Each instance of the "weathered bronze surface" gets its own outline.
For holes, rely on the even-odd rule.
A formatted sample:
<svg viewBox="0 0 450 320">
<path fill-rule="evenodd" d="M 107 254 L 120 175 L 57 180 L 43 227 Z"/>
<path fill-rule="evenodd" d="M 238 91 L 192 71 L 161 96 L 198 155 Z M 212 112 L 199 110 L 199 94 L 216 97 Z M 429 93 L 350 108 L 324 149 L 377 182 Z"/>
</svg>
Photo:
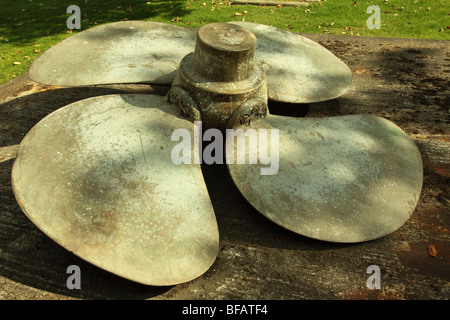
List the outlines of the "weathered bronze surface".
<svg viewBox="0 0 450 320">
<path fill-rule="evenodd" d="M 302 34 L 325 47 L 349 65 L 353 73 L 353 86 L 345 95 L 327 102 L 310 104 L 306 118 L 369 114 L 386 118 L 395 123 L 414 140 L 421 153 L 424 167 L 423 189 L 415 211 L 407 222 L 398 230 L 377 240 L 353 244 L 334 243 L 307 238 L 279 226 L 256 211 L 241 194 L 231 178 L 226 165 L 203 165 L 202 170 L 220 229 L 220 243 L 218 256 L 209 271 L 189 283 L 169 287 L 147 286 L 116 276 L 77 257 L 50 239 L 25 216 L 16 201 L 11 187 L 11 171 L 18 146 L 26 133 L 37 123 L 50 113 L 75 101 L 101 95 L 125 93 L 165 94 L 160 87 L 145 85 L 112 85 L 66 88 L 44 86 L 31 80 L 26 73 L 0 86 L 0 299 L 7 300 L 140 299 L 187 300 L 231 300 L 236 299 L 287 300 L 364 300 L 368 299 L 391 300 L 447 300 L 450 295 L 450 276 L 448 271 L 450 223 L 449 216 L 450 138 L 448 123 L 448 86 L 450 73 L 446 72 L 450 50 L 449 40 L 428 40 L 316 34 Z M 81 291 L 66 288 L 67 269 L 71 264 L 81 267 Z M 367 288 L 368 269 L 372 264 L 381 268 L 381 289 Z M 427 249 L 431 244 L 437 249 L 437 256 L 431 256 Z M 278 114 L 288 114 L 293 107 L 287 106 Z"/>
<path fill-rule="evenodd" d="M 130 280 L 150 285 L 170 285 L 191 280 L 205 272 L 216 259 L 219 241 L 216 220 L 199 164 L 175 164 L 171 158 L 172 147 L 178 142 L 171 141 L 171 133 L 177 129 L 183 129 L 193 133 L 193 122 L 179 117 L 179 111 L 174 105 L 166 103 L 163 97 L 153 95 L 125 94 L 104 96 L 78 101 L 54 112 L 39 122 L 26 136 L 20 145 L 12 172 L 12 185 L 17 201 L 30 220 L 48 236 L 71 252 L 99 267 Z"/>
<path fill-rule="evenodd" d="M 269 86 L 269 98 L 273 100 L 291 103 L 309 103 L 330 100 L 345 94 L 350 88 L 352 84 L 352 73 L 348 66 L 328 50 L 316 42 L 294 33 L 262 24 L 246 22 L 231 22 L 247 29 L 254 33 L 257 39 L 257 45 L 254 58 L 263 66 Z"/>
<path fill-rule="evenodd" d="M 192 129 L 192 122 L 180 116 L 180 111 L 193 111 L 197 120 L 204 120 L 207 127 L 222 127 L 231 121 L 230 127 L 249 129 L 250 122 L 236 116 L 236 112 L 251 118 L 255 110 L 258 116 L 265 116 L 268 96 L 275 100 L 291 102 L 316 102 L 338 97 L 347 91 L 352 83 L 350 69 L 326 49 L 313 42 L 277 29 L 254 24 L 258 39 L 262 38 L 258 57 L 258 45 L 253 34 L 235 24 L 211 24 L 199 30 L 195 52 L 184 57 L 167 98 L 176 105 L 166 104 L 160 97 L 121 95 L 82 101 L 55 112 L 43 120 L 30 132 L 21 144 L 13 171 L 13 186 L 18 201 L 27 215 L 42 231 L 71 251 L 100 267 L 129 279 L 146 284 L 165 285 L 189 281 L 208 270 L 218 252 L 218 232 L 213 212 L 198 166 L 177 168 L 168 156 L 171 144 L 167 141 L 171 133 L 178 128 Z M 243 196 L 263 215 L 285 228 L 309 237 L 334 242 L 359 242 L 379 238 L 394 232 L 404 224 L 416 207 L 422 184 L 422 160 L 416 146 L 406 134 L 392 123 L 380 117 L 358 115 L 318 119 L 298 119 L 269 115 L 253 120 L 251 129 L 280 129 L 280 168 L 275 176 L 260 176 L 258 165 L 229 165 L 231 175 Z M 293 71 L 275 61 L 267 67 L 276 52 L 286 48 L 285 61 L 295 61 L 300 68 L 288 83 L 275 77 Z M 132 220 L 121 220 L 132 227 L 119 225 L 116 234 L 110 230 L 122 213 L 134 212 Z M 166 83 L 174 74 L 163 68 L 164 76 L 155 78 L 156 83 Z M 156 196 L 157 213 L 144 206 L 150 202 L 149 195 Z M 282 34 L 287 43 L 274 45 L 274 39 Z M 59 167 L 59 175 L 50 178 L 47 172 Z M 196 200 L 189 206 L 177 202 L 192 198 Z M 43 183 L 46 195 L 32 187 Z M 44 200 L 55 194 L 64 201 L 52 199 L 50 204 Z M 136 107 L 153 110 L 151 115 L 145 115 Z M 133 157 L 120 154 L 130 146 Z M 143 141 L 148 139 L 151 143 L 147 147 L 155 152 L 148 153 Z M 164 186 L 164 192 L 154 191 L 155 185 Z M 91 163 L 98 164 L 98 170 L 90 171 Z M 184 106 L 181 98 L 186 99 L 190 105 Z M 50 152 L 55 158 L 46 161 Z M 87 211 L 96 208 L 94 216 Z M 204 219 L 207 225 L 197 226 Z M 263 70 L 267 73 L 269 88 Z M 150 210 L 142 214 L 143 207 Z"/>
<path fill-rule="evenodd" d="M 229 126 L 235 129 L 262 131 L 267 129 L 270 140 L 271 130 L 279 130 L 279 141 L 263 146 L 261 140 L 249 141 L 245 146 L 245 155 L 258 154 L 258 165 L 248 163 L 240 164 L 235 160 L 228 164 L 231 175 L 238 188 L 247 200 L 262 214 L 279 225 L 302 235 L 321 240 L 346 243 L 372 240 L 394 232 L 406 222 L 416 207 L 422 187 L 422 161 L 420 153 L 413 141 L 401 129 L 391 122 L 383 118 L 367 115 L 351 115 L 316 119 L 312 118 L 297 118 L 277 116 L 268 114 L 265 119 L 254 119 L 248 127 L 237 122 Z M 278 161 L 278 171 L 271 175 L 261 175 L 260 168 L 268 167 L 261 159 L 271 153 L 273 161 Z M 227 152 L 233 151 L 235 156 L 238 151 L 238 144 L 234 143 Z M 273 157 L 274 152 L 279 153 L 279 160 Z"/>
<path fill-rule="evenodd" d="M 148 83 L 170 85 L 181 60 L 186 55 L 194 50 L 196 35 L 196 29 L 183 28 L 163 23 L 144 21 L 125 21 L 105 24 L 81 32 L 68 38 L 47 50 L 32 63 L 29 72 L 31 79 L 44 84 L 64 86 L 77 86 L 101 84 L 128 83 Z"/>
<path fill-rule="evenodd" d="M 46 51 L 32 63 L 29 71 L 31 79 L 48 85 L 74 86 L 122 83 L 147 83 L 163 85 L 171 85 L 181 61 L 186 55 L 194 51 L 196 43 L 203 49 L 209 47 L 209 54 L 194 56 L 195 64 L 217 71 L 208 75 L 219 81 L 218 75 L 229 80 L 238 81 L 242 66 L 252 66 L 253 62 L 236 64 L 246 57 L 234 57 L 234 66 L 229 60 L 226 68 L 217 69 L 217 63 L 224 62 L 220 49 L 213 52 L 214 42 L 219 43 L 219 37 L 206 35 L 213 24 L 204 28 L 202 40 L 195 40 L 198 29 L 184 28 L 162 23 L 146 21 L 123 21 L 103 25 L 86 30 L 68 38 Z M 323 101 L 335 98 L 345 93 L 352 84 L 351 72 L 345 64 L 333 54 L 317 43 L 299 35 L 276 28 L 254 23 L 242 22 L 230 22 L 251 31 L 256 37 L 256 49 L 249 50 L 246 54 L 255 54 L 254 60 L 263 66 L 269 86 L 269 99 L 293 103 L 305 103 Z M 229 48 L 237 48 L 236 43 L 232 43 L 228 37 Z M 255 41 L 246 39 L 246 45 Z M 206 43 L 212 43 L 206 47 L 201 45 Z M 247 69 L 247 76 L 253 71 Z"/>
</svg>

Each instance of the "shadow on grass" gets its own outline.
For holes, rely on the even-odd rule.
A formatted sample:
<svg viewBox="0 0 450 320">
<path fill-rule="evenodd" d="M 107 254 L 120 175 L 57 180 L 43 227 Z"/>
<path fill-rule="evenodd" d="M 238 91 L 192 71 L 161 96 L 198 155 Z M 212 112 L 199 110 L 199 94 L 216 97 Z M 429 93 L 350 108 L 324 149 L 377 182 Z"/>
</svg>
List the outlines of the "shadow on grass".
<svg viewBox="0 0 450 320">
<path fill-rule="evenodd" d="M 176 1 L 154 0 L 150 2 L 133 0 L 95 1 L 49 1 L 45 2 L 22 0 L 9 2 L 7 6 L 2 6 L 2 11 L 0 14 L 0 36 L 12 43 L 16 45 L 27 45 L 37 38 L 59 34 L 66 34 L 68 28 L 66 24 L 67 20 L 73 13 L 65 13 L 69 5 L 79 5 L 81 13 L 81 31 L 100 24 L 125 20 L 143 20 L 145 19 L 169 22 L 174 19 L 187 15 L 191 10 L 186 8 L 186 3 L 180 0 Z"/>
</svg>

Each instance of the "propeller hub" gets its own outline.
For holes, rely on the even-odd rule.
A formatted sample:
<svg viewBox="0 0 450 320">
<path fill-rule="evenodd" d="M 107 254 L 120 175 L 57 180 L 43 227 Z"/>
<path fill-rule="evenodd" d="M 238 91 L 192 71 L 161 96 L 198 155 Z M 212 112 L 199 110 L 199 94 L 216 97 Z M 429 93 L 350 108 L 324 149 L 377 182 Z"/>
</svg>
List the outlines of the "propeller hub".
<svg viewBox="0 0 450 320">
<path fill-rule="evenodd" d="M 254 60 L 254 56 L 256 45 L 256 38 L 254 34 L 241 26 L 227 23 L 213 23 L 199 28 L 195 50 L 183 58 L 168 96 L 170 100 L 179 102 L 184 111 L 197 109 L 205 128 L 212 128 L 225 129 L 228 122 L 234 111 L 248 101 L 253 101 L 262 109 L 267 109 L 268 89 L 264 71 Z"/>
<path fill-rule="evenodd" d="M 198 31 L 197 42 L 193 57 L 193 65 L 195 70 L 211 81 L 222 81 L 231 82 L 244 80 L 251 76 L 254 65 L 253 61 L 256 45 L 256 38 L 254 34 L 246 29 L 233 24 L 223 23 L 214 23 L 205 26 Z"/>
</svg>

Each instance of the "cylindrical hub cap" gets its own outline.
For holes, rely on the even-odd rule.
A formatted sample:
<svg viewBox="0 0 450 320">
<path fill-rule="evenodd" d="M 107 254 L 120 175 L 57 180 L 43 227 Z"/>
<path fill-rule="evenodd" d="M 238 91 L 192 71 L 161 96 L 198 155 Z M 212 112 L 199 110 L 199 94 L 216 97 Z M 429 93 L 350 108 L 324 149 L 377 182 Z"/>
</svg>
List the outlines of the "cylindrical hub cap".
<svg viewBox="0 0 450 320">
<path fill-rule="evenodd" d="M 256 39 L 255 35 L 246 29 L 233 24 L 221 23 L 215 23 L 204 26 L 199 30 L 193 60 L 194 69 L 210 81 L 238 81 L 246 79 L 250 76 L 253 66 L 253 58 L 256 45 Z"/>
</svg>

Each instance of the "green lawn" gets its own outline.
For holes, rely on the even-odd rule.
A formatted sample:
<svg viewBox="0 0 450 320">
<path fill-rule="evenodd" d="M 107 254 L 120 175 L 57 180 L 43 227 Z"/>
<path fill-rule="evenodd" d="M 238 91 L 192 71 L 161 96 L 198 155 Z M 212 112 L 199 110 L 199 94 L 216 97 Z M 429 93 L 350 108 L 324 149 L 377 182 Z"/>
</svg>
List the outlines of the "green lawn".
<svg viewBox="0 0 450 320">
<path fill-rule="evenodd" d="M 307 7 L 291 7 L 235 5 L 228 1 L 194 0 L 156 0 L 148 1 L 126 0 L 72 0 L 68 1 L 58 0 L 0 0 L 0 85 L 25 72 L 33 60 L 52 45 L 79 31 L 75 30 L 67 30 L 66 21 L 69 16 L 66 12 L 68 5 L 78 5 L 81 10 L 81 31 L 104 23 L 125 20 L 149 20 L 174 24 L 185 27 L 199 27 L 206 23 L 242 20 L 267 24 L 294 32 L 307 33 L 334 34 L 353 36 L 370 36 L 439 39 L 450 40 L 450 0 L 322 0 L 319 4 L 314 3 Z M 366 10 L 372 4 L 381 7 L 381 29 L 368 29 L 366 22 L 370 15 Z"/>
</svg>

